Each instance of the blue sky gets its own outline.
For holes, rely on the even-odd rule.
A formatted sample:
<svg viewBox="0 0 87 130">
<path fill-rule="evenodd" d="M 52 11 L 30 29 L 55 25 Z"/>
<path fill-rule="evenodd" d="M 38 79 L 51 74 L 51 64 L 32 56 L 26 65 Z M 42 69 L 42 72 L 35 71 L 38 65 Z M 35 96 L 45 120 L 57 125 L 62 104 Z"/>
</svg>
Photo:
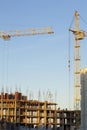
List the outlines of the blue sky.
<svg viewBox="0 0 87 130">
<path fill-rule="evenodd" d="M 68 56 L 69 31 L 68 30 L 72 20 L 75 11 L 77 10 L 86 21 L 87 17 L 86 13 L 87 7 L 87 2 L 86 0 L 82 1 L 76 0 L 69 0 L 65 1 L 61 0 L 62 1 L 56 0 L 12 0 L 1 0 L 0 3 L 0 30 L 14 30 L 16 29 L 21 30 L 31 28 L 43 28 L 47 26 L 51 26 L 53 28 L 54 34 L 52 35 L 41 35 L 33 36 L 15 37 L 10 39 L 12 40 L 8 41 L 4 41 L 0 38 L 0 89 L 4 86 L 5 92 L 7 87 L 9 91 L 13 91 L 13 93 L 17 87 L 18 91 L 21 87 L 21 91 L 25 94 L 27 93 L 29 96 L 29 92 L 33 91 L 33 99 L 38 98 L 38 92 L 40 89 L 41 93 L 41 98 L 42 100 L 44 94 L 42 93 L 45 93 L 45 98 L 47 98 L 46 95 L 49 90 L 53 95 L 53 100 L 55 100 L 55 97 L 59 107 L 65 108 L 69 106 L 69 101 L 72 108 L 73 106 L 73 89 L 74 91 L 73 82 L 73 63 L 74 65 L 73 56 L 74 58 L 73 49 L 73 35 L 70 36 L 72 37 L 71 44 L 71 78 L 72 76 L 71 80 L 70 91 L 69 91 Z M 85 48 L 87 51 L 87 46 L 86 44 L 82 44 L 82 57 L 81 55 L 82 63 L 82 67 L 86 66 L 87 62 L 86 58 L 84 58 L 85 56 Z M 83 28 L 86 32 L 86 25 L 84 26 L 83 27 L 81 22 L 82 30 Z M 84 40 L 84 43 L 86 43 L 86 40 Z M 56 91 L 56 97 L 54 96 Z M 11 88 L 12 90 L 9 89 Z M 70 96 L 69 95 L 70 92 Z M 70 101 L 69 100 L 70 97 Z"/>
</svg>

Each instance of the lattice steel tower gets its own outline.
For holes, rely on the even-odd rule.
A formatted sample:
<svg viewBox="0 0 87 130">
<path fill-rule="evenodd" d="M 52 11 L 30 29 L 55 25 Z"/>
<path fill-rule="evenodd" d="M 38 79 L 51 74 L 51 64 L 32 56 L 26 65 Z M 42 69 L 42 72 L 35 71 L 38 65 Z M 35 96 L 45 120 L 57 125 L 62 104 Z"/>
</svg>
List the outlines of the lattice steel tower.
<svg viewBox="0 0 87 130">
<path fill-rule="evenodd" d="M 79 15 L 77 11 L 76 10 L 74 17 L 75 15 L 75 28 L 73 29 L 69 29 L 69 31 L 73 32 L 75 41 L 74 46 L 74 62 L 75 60 L 74 65 L 74 106 L 75 110 L 80 110 L 80 103 L 81 99 L 80 92 L 80 86 L 81 88 L 80 83 L 80 46 L 79 41 L 83 39 L 85 35 L 84 32 L 79 29 L 79 18 L 78 20 L 79 16 Z"/>
</svg>

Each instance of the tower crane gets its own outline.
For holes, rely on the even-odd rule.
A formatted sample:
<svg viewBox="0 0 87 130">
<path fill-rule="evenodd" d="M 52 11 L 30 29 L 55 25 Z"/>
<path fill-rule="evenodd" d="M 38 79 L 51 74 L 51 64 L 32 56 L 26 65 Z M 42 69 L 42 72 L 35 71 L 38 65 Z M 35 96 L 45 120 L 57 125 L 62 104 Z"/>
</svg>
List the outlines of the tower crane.
<svg viewBox="0 0 87 130">
<path fill-rule="evenodd" d="M 51 27 L 46 27 L 44 28 L 36 28 L 38 29 L 33 28 L 22 30 L 16 30 L 4 31 L 0 31 L 0 38 L 1 38 L 6 41 L 10 40 L 12 36 L 13 37 L 24 36 L 36 35 L 41 34 L 51 34 L 55 33 L 53 32 Z M 1 119 L 2 117 L 2 112 L 1 114 Z M 1 106 L 3 106 L 2 103 Z M 2 109 L 4 108 L 2 107 L 1 107 Z M 1 100 L 2 102 L 2 97 Z"/>
<path fill-rule="evenodd" d="M 35 29 L 33 28 L 22 30 L 16 30 L 4 31 L 0 31 L 0 38 L 2 38 L 4 40 L 10 40 L 11 37 L 20 36 L 27 36 L 32 35 L 45 34 L 51 34 L 55 33 L 53 32 L 51 27 L 46 27 L 44 28 L 39 28 Z"/>
<path fill-rule="evenodd" d="M 75 60 L 74 65 L 74 89 L 75 89 L 74 93 L 75 91 L 74 96 L 74 106 L 76 110 L 80 110 L 80 103 L 81 99 L 80 94 L 80 86 L 81 88 L 80 83 L 80 59 L 81 61 L 80 56 L 80 46 L 79 41 L 85 38 L 86 36 L 87 38 L 87 32 L 86 32 L 82 30 L 80 30 L 79 25 L 79 15 L 77 11 L 76 10 L 74 17 L 75 15 L 75 29 L 69 29 L 69 31 L 71 31 L 74 35 L 75 42 L 74 47 L 74 53 L 75 51 L 74 58 L 74 62 Z"/>
<path fill-rule="evenodd" d="M 76 111 L 76 114 L 75 119 L 76 117 L 75 129 L 78 130 L 79 128 L 79 123 L 80 125 L 79 119 L 79 115 L 78 117 L 79 111 L 80 109 L 81 111 L 80 104 L 81 99 L 80 92 L 81 87 L 80 82 L 80 59 L 81 61 L 80 56 L 80 46 L 79 41 L 85 39 L 83 38 L 87 37 L 87 32 L 84 31 L 79 28 L 79 15 L 77 11 L 76 10 L 74 15 L 75 21 L 75 28 L 73 29 L 69 29 L 69 31 L 71 31 L 74 35 L 74 41 L 75 39 L 74 48 L 74 107 Z"/>
</svg>

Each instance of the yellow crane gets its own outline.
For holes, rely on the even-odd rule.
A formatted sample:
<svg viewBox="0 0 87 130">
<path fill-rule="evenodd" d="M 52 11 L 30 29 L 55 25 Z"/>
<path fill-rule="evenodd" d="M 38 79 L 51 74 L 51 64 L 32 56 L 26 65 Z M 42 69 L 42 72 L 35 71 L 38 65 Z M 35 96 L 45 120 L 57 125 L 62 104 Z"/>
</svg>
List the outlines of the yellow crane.
<svg viewBox="0 0 87 130">
<path fill-rule="evenodd" d="M 11 37 L 20 36 L 27 36 L 32 35 L 45 34 L 51 34 L 55 33 L 53 32 L 51 27 L 46 27 L 44 28 L 36 28 L 38 29 L 33 28 L 22 30 L 16 30 L 4 31 L 0 31 L 0 38 L 2 38 L 4 40 L 10 40 Z"/>
<path fill-rule="evenodd" d="M 76 124 L 75 128 L 76 130 L 79 129 L 79 123 L 80 125 L 79 120 L 80 122 L 79 118 L 78 113 L 79 115 L 78 111 L 81 110 L 81 106 L 80 108 L 81 104 L 81 95 L 79 94 L 81 94 L 80 90 L 81 92 L 80 77 L 80 68 L 81 70 L 80 66 L 80 62 L 81 58 L 80 53 L 80 45 L 79 41 L 85 38 L 86 36 L 87 38 L 87 32 L 84 31 L 79 28 L 79 14 L 76 10 L 74 15 L 75 21 L 75 28 L 73 29 L 69 29 L 69 31 L 71 31 L 74 35 L 74 41 L 75 39 L 74 48 L 74 107 L 76 111 L 76 115 L 75 116 L 76 120 L 75 124 Z"/>
<path fill-rule="evenodd" d="M 87 37 L 87 32 L 86 32 L 82 30 L 80 30 L 79 25 L 79 20 L 78 22 L 79 18 L 79 15 L 77 11 L 75 13 L 75 29 L 69 29 L 69 31 L 73 32 L 75 41 L 74 48 L 74 53 L 75 51 L 74 58 L 74 62 L 75 60 L 74 66 L 75 64 L 74 71 L 74 85 L 75 89 L 74 102 L 74 106 L 76 110 L 80 110 L 80 98 L 81 100 L 80 95 L 80 86 L 81 88 L 80 83 L 80 59 L 81 61 L 80 56 L 80 46 L 79 41 L 83 39 L 85 38 L 83 37 Z"/>
<path fill-rule="evenodd" d="M 0 38 L 4 39 L 3 40 L 7 41 L 11 39 L 11 37 L 13 37 L 18 36 L 16 37 L 21 36 L 28 36 L 32 35 L 45 34 L 53 34 L 54 33 L 51 27 L 47 27 L 43 28 L 36 28 L 38 29 L 33 28 L 22 30 L 16 30 L 4 31 L 0 31 Z M 3 108 L 1 103 L 1 105 L 2 110 Z M 1 113 L 1 117 L 2 119 L 2 115 Z M 1 100 L 2 102 L 2 97 Z"/>
</svg>

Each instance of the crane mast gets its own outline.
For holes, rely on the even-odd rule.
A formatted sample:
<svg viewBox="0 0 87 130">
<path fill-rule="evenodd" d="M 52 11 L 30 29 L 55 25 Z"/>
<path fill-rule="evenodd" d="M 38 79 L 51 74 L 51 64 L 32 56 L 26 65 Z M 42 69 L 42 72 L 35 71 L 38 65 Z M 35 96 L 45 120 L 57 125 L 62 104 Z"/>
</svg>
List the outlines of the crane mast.
<svg viewBox="0 0 87 130">
<path fill-rule="evenodd" d="M 84 39 L 85 36 L 87 36 L 87 33 L 81 30 L 80 31 L 79 24 L 79 15 L 77 11 L 76 10 L 74 17 L 75 15 L 75 28 L 73 29 L 69 29 L 69 31 L 71 31 L 74 35 L 74 41 L 75 39 L 74 48 L 74 107 L 76 111 L 76 115 L 75 116 L 76 120 L 75 125 L 75 130 L 79 130 L 79 126 L 80 122 L 79 123 L 80 119 L 79 121 L 79 115 L 78 117 L 79 113 L 79 110 L 81 110 L 80 104 L 81 100 L 80 89 L 81 89 L 80 80 L 80 60 L 81 62 L 80 55 L 80 46 L 79 41 L 83 39 Z"/>
<path fill-rule="evenodd" d="M 80 91 L 81 87 L 80 82 L 80 59 L 81 61 L 80 56 L 80 46 L 79 41 L 85 39 L 83 38 L 87 37 L 87 32 L 86 32 L 82 30 L 80 30 L 79 25 L 79 15 L 77 11 L 75 13 L 75 28 L 73 29 L 69 29 L 69 31 L 71 31 L 74 35 L 75 42 L 74 45 L 74 107 L 76 111 L 75 116 L 75 130 L 79 130 L 80 126 L 78 125 L 81 123 L 79 118 L 80 116 L 79 117 L 79 112 L 81 109 L 80 105 L 81 99 Z"/>
<path fill-rule="evenodd" d="M 51 34 L 55 33 L 53 32 L 51 27 L 46 27 L 44 28 L 39 28 L 35 29 L 33 28 L 22 30 L 16 30 L 4 31 L 0 31 L 0 38 L 2 38 L 4 40 L 10 40 L 11 37 L 20 36 L 28 36 L 32 35 L 45 34 Z"/>
<path fill-rule="evenodd" d="M 80 56 L 80 46 L 79 41 L 83 39 L 85 38 L 83 37 L 87 37 L 87 32 L 86 32 L 82 30 L 80 30 L 79 25 L 79 15 L 77 11 L 75 13 L 75 29 L 69 29 L 69 31 L 71 31 L 74 35 L 75 42 L 74 45 L 74 62 L 75 60 L 74 65 L 74 86 L 75 90 L 74 97 L 74 106 L 75 110 L 80 110 L 80 103 L 81 99 L 80 92 L 80 86 L 81 88 L 80 83 L 80 59 L 81 61 Z"/>
<path fill-rule="evenodd" d="M 69 31 L 73 32 L 75 41 L 74 46 L 74 106 L 75 110 L 80 110 L 80 103 L 81 99 L 80 92 L 80 86 L 81 88 L 80 83 L 80 59 L 81 61 L 80 56 L 80 46 L 79 41 L 83 39 L 84 37 L 84 32 L 79 29 L 79 18 L 78 20 L 79 15 L 77 11 L 75 13 L 75 27 L 73 31 L 73 29 L 69 29 Z"/>
<path fill-rule="evenodd" d="M 75 54 L 74 55 L 75 64 L 73 65 L 75 66 L 74 69 L 74 76 L 75 74 L 74 79 L 74 85 L 75 89 L 74 94 L 75 92 L 74 97 L 75 103 L 74 101 L 74 106 L 76 110 L 80 110 L 80 47 L 79 40 L 76 34 L 75 33 L 75 38 L 74 51 Z M 79 32 L 79 28 L 78 17 L 79 16 L 78 12 L 75 12 L 75 29 L 78 33 Z"/>
</svg>

